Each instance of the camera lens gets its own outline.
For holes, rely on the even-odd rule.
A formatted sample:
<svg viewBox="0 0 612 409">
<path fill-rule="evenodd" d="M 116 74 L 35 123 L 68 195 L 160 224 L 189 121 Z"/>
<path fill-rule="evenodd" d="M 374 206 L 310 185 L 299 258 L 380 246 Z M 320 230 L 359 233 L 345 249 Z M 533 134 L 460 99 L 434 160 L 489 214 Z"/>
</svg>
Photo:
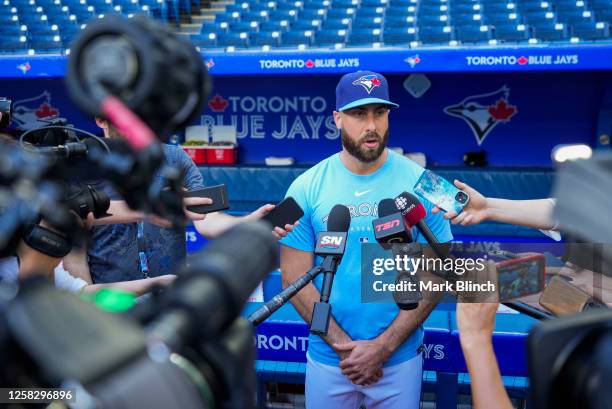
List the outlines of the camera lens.
<svg viewBox="0 0 612 409">
<path fill-rule="evenodd" d="M 458 192 L 455 197 L 455 200 L 460 203 L 466 203 L 468 198 L 467 194 L 463 192 Z"/>
</svg>

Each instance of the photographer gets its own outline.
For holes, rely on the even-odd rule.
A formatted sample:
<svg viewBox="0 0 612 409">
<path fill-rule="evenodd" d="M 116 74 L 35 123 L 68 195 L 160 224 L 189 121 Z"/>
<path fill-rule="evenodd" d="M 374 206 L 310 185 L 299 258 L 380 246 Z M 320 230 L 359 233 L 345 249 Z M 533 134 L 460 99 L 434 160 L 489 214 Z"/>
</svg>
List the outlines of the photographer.
<svg viewBox="0 0 612 409">
<path fill-rule="evenodd" d="M 118 196 L 106 183 L 97 186 L 108 193 L 112 200 L 109 212 L 113 216 L 95 221 L 90 242 L 86 252 L 74 252 L 65 259 L 65 267 L 72 275 L 80 277 L 88 282 L 99 283 L 118 282 L 172 274 L 186 258 L 185 229 L 169 229 L 169 223 L 158 217 L 153 217 L 131 210 L 127 206 Z M 192 221 L 197 231 L 205 237 L 214 237 L 243 221 L 258 219 L 273 210 L 274 205 L 265 205 L 245 217 L 235 217 L 221 213 L 205 215 L 189 212 L 184 208 L 186 217 Z M 195 165 L 183 150 L 179 147 L 163 144 L 163 149 L 166 163 L 182 171 L 184 176 L 183 185 L 186 190 L 191 191 L 204 188 L 201 174 Z M 96 118 L 96 124 L 104 131 L 105 138 L 121 138 L 119 132 L 106 120 Z M 185 198 L 183 206 L 208 204 L 212 203 L 209 198 Z M 278 238 L 286 236 L 294 227 L 286 224 L 285 229 L 276 227 L 272 233 Z"/>
</svg>

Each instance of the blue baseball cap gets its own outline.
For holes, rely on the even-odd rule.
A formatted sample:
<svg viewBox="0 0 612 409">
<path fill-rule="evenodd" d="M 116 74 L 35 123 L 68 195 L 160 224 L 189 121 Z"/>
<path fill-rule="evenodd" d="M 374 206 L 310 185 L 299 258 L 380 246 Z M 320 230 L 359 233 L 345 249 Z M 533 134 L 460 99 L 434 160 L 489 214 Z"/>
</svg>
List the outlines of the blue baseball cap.
<svg viewBox="0 0 612 409">
<path fill-rule="evenodd" d="M 383 104 L 395 108 L 400 106 L 394 103 L 389 100 L 389 93 L 387 80 L 383 75 L 369 71 L 357 71 L 357 72 L 346 74 L 340 80 L 336 88 L 336 111 L 340 112 L 346 110 L 360 106 L 370 104 Z"/>
</svg>

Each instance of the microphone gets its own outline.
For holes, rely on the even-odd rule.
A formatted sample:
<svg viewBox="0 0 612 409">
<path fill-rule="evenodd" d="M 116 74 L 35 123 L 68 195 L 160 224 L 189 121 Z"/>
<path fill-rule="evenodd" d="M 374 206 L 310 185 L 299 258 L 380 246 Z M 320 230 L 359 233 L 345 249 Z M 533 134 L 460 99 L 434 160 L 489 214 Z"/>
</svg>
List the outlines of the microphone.
<svg viewBox="0 0 612 409">
<path fill-rule="evenodd" d="M 408 256 L 409 250 L 408 246 L 402 246 L 401 250 L 397 245 L 401 243 L 409 244 L 413 242 L 410 228 L 407 227 L 403 217 L 393 199 L 386 198 L 380 201 L 378 207 L 378 214 L 379 218 L 372 221 L 376 241 L 386 250 L 392 249 L 394 257 Z M 411 310 L 418 307 L 418 302 L 422 297 L 420 292 L 402 291 L 397 290 L 392 293 L 398 307 L 403 310 Z M 415 282 L 414 277 L 407 272 L 398 272 L 395 282 L 397 288 L 406 288 L 401 284 L 404 282 Z"/>
<path fill-rule="evenodd" d="M 335 205 L 331 211 L 327 223 L 328 231 L 320 232 L 317 237 L 317 244 L 315 250 L 315 255 L 321 256 L 325 257 L 321 266 L 325 274 L 321 291 L 321 295 L 320 302 L 315 303 L 312 316 L 310 331 L 314 334 L 322 336 L 327 334 L 331 312 L 331 308 L 329 301 L 334 275 L 340 263 L 345 250 L 347 237 L 351 219 L 350 212 L 346 206 L 340 205 Z"/>
<path fill-rule="evenodd" d="M 407 192 L 403 192 L 395 198 L 395 203 L 398 209 L 400 210 L 405 222 L 409 227 L 416 226 L 431 247 L 435 254 L 443 260 L 449 257 L 448 249 L 441 245 L 439 241 L 423 219 L 424 219 L 427 214 L 426 210 L 417 197 Z"/>
<path fill-rule="evenodd" d="M 82 142 L 71 142 L 67 144 L 50 147 L 41 147 L 37 149 L 37 152 L 44 154 L 50 154 L 59 157 L 70 158 L 72 157 L 83 156 L 87 154 L 88 150 L 86 143 Z"/>
<path fill-rule="evenodd" d="M 265 304 L 252 313 L 247 319 L 252 325 L 257 326 L 267 319 L 290 299 L 309 283 L 324 270 L 321 266 L 315 266 L 305 274 L 289 285 L 286 288 L 271 299 Z"/>
<path fill-rule="evenodd" d="M 404 220 L 393 199 L 386 198 L 379 202 L 378 211 L 378 218 L 372 221 L 372 225 L 374 230 L 375 239 L 383 248 L 388 249 L 392 248 L 394 243 L 408 243 L 412 242 L 411 230 L 407 229 Z"/>
</svg>

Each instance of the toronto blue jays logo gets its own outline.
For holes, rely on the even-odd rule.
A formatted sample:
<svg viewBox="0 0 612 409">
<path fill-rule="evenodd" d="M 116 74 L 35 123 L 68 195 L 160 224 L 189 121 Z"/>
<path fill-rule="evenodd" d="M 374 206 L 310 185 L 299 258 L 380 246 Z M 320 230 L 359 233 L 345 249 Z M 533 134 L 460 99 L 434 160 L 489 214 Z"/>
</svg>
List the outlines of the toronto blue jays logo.
<svg viewBox="0 0 612 409">
<path fill-rule="evenodd" d="M 375 75 L 371 74 L 372 75 L 365 75 L 356 80 L 351 84 L 356 85 L 361 85 L 366 90 L 369 95 L 375 87 L 380 87 L 381 83 L 380 79 Z"/>
<path fill-rule="evenodd" d="M 463 119 L 472 130 L 479 146 L 483 143 L 488 134 L 500 123 L 507 123 L 518 112 L 517 107 L 509 103 L 509 99 L 510 89 L 505 85 L 496 91 L 489 93 L 470 96 L 458 103 L 444 108 L 444 112 L 449 115 Z"/>
<path fill-rule="evenodd" d="M 42 93 L 34 97 L 15 101 L 13 105 L 13 119 L 16 126 L 22 129 L 30 129 L 35 127 L 39 127 L 49 123 L 43 121 L 45 118 L 58 116 L 60 112 L 58 108 L 53 105 L 51 101 L 51 93 L 45 89 Z"/>
</svg>

